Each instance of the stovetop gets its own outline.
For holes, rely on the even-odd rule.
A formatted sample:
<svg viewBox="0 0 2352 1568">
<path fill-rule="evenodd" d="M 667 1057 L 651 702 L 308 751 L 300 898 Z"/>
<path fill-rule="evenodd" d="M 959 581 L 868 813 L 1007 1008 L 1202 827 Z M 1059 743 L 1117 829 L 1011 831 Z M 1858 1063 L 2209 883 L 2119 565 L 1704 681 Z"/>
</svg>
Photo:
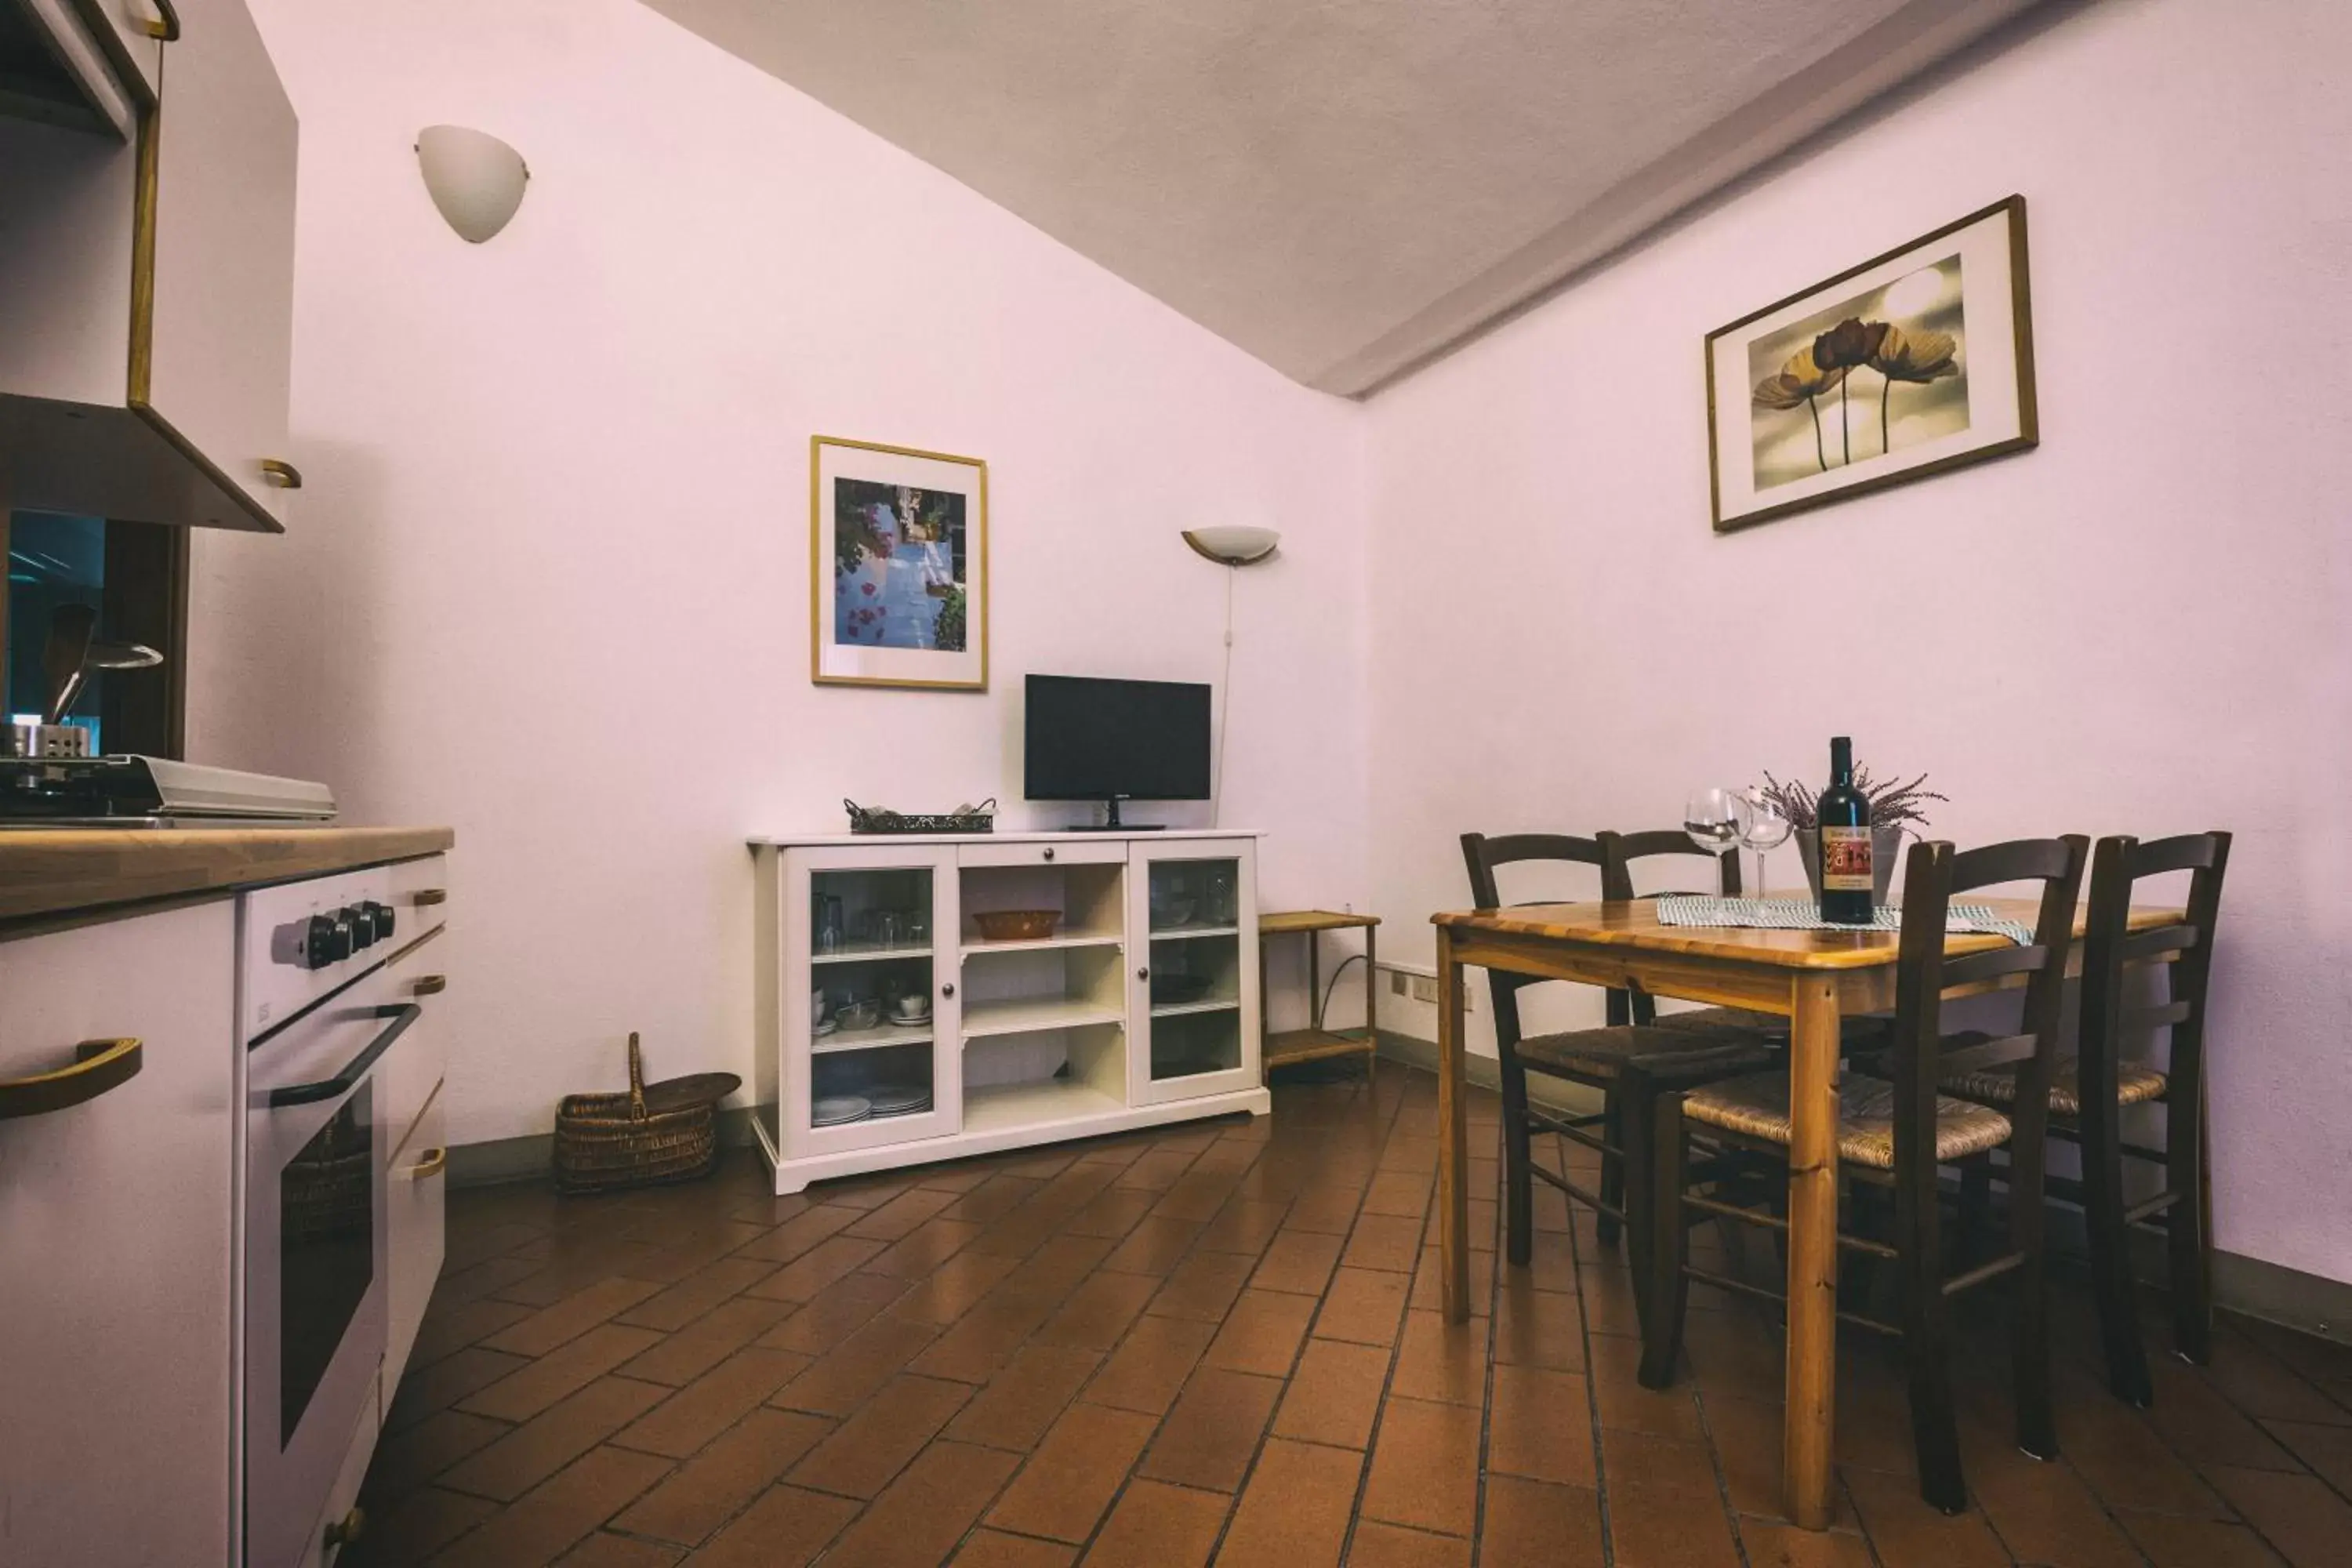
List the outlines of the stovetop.
<svg viewBox="0 0 2352 1568">
<path fill-rule="evenodd" d="M 0 827 L 177 828 L 318 825 L 332 821 L 337 812 L 332 793 L 320 784 L 140 756 L 110 756 L 91 758 L 0 758 Z"/>
</svg>

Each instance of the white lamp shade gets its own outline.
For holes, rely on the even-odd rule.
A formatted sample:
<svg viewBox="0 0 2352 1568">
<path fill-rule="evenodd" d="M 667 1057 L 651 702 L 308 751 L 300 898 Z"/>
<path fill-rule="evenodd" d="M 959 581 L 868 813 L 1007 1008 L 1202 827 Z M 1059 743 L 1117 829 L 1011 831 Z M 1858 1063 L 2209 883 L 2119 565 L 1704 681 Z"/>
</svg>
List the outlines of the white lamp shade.
<svg viewBox="0 0 2352 1568">
<path fill-rule="evenodd" d="M 1233 525 L 1185 531 L 1183 540 L 1198 553 L 1229 566 L 1241 566 L 1265 560 L 1275 552 L 1282 537 L 1277 531 L 1262 527 Z"/>
<path fill-rule="evenodd" d="M 434 203 L 449 226 L 464 239 L 478 245 L 500 232 L 519 209 L 530 174 L 520 153 L 505 142 L 479 131 L 451 125 L 434 125 L 420 131 L 415 145 L 424 180 Z"/>
</svg>

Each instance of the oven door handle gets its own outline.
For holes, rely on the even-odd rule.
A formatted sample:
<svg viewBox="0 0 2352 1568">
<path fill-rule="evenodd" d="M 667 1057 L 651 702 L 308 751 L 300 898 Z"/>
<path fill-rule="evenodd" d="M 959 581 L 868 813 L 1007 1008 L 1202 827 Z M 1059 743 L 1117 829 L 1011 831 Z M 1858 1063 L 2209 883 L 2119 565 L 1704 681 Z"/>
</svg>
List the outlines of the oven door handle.
<svg viewBox="0 0 2352 1568">
<path fill-rule="evenodd" d="M 394 1041 L 422 1016 L 422 1006 L 413 1002 L 405 1005 L 379 1006 L 373 1010 L 376 1017 L 391 1019 L 387 1026 L 338 1075 L 331 1079 L 269 1089 L 268 1102 L 271 1108 L 299 1106 L 338 1099 L 353 1089 Z"/>
</svg>

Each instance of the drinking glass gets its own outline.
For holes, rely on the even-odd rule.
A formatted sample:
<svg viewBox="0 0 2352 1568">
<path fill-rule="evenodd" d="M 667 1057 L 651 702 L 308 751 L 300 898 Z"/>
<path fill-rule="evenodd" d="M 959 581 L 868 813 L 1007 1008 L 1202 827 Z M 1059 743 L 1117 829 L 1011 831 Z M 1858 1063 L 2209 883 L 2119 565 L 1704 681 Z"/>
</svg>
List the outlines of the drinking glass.
<svg viewBox="0 0 2352 1568">
<path fill-rule="evenodd" d="M 1767 896 L 1765 854 L 1786 841 L 1792 835 L 1792 824 L 1775 801 L 1759 788 L 1752 785 L 1735 795 L 1734 804 L 1739 842 L 1757 854 L 1756 897 L 1760 900 Z"/>
<path fill-rule="evenodd" d="M 1739 830 L 1731 792 L 1722 788 L 1708 788 L 1693 794 L 1686 801 L 1684 816 L 1684 829 L 1693 844 L 1705 852 L 1717 856 L 1733 847 L 1738 841 Z"/>
</svg>

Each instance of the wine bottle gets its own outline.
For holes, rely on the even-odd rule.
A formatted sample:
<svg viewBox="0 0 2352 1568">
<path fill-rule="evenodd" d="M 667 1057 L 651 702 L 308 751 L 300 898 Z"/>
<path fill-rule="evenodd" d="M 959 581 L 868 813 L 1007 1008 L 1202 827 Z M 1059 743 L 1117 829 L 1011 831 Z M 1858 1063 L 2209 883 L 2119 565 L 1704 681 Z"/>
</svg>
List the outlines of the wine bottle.
<svg viewBox="0 0 2352 1568">
<path fill-rule="evenodd" d="M 1817 799 L 1820 873 L 1820 914 L 1824 922 L 1850 925 L 1869 925 L 1874 920 L 1874 877 L 1871 803 L 1853 784 L 1851 739 L 1832 738 L 1831 781 Z"/>
</svg>

